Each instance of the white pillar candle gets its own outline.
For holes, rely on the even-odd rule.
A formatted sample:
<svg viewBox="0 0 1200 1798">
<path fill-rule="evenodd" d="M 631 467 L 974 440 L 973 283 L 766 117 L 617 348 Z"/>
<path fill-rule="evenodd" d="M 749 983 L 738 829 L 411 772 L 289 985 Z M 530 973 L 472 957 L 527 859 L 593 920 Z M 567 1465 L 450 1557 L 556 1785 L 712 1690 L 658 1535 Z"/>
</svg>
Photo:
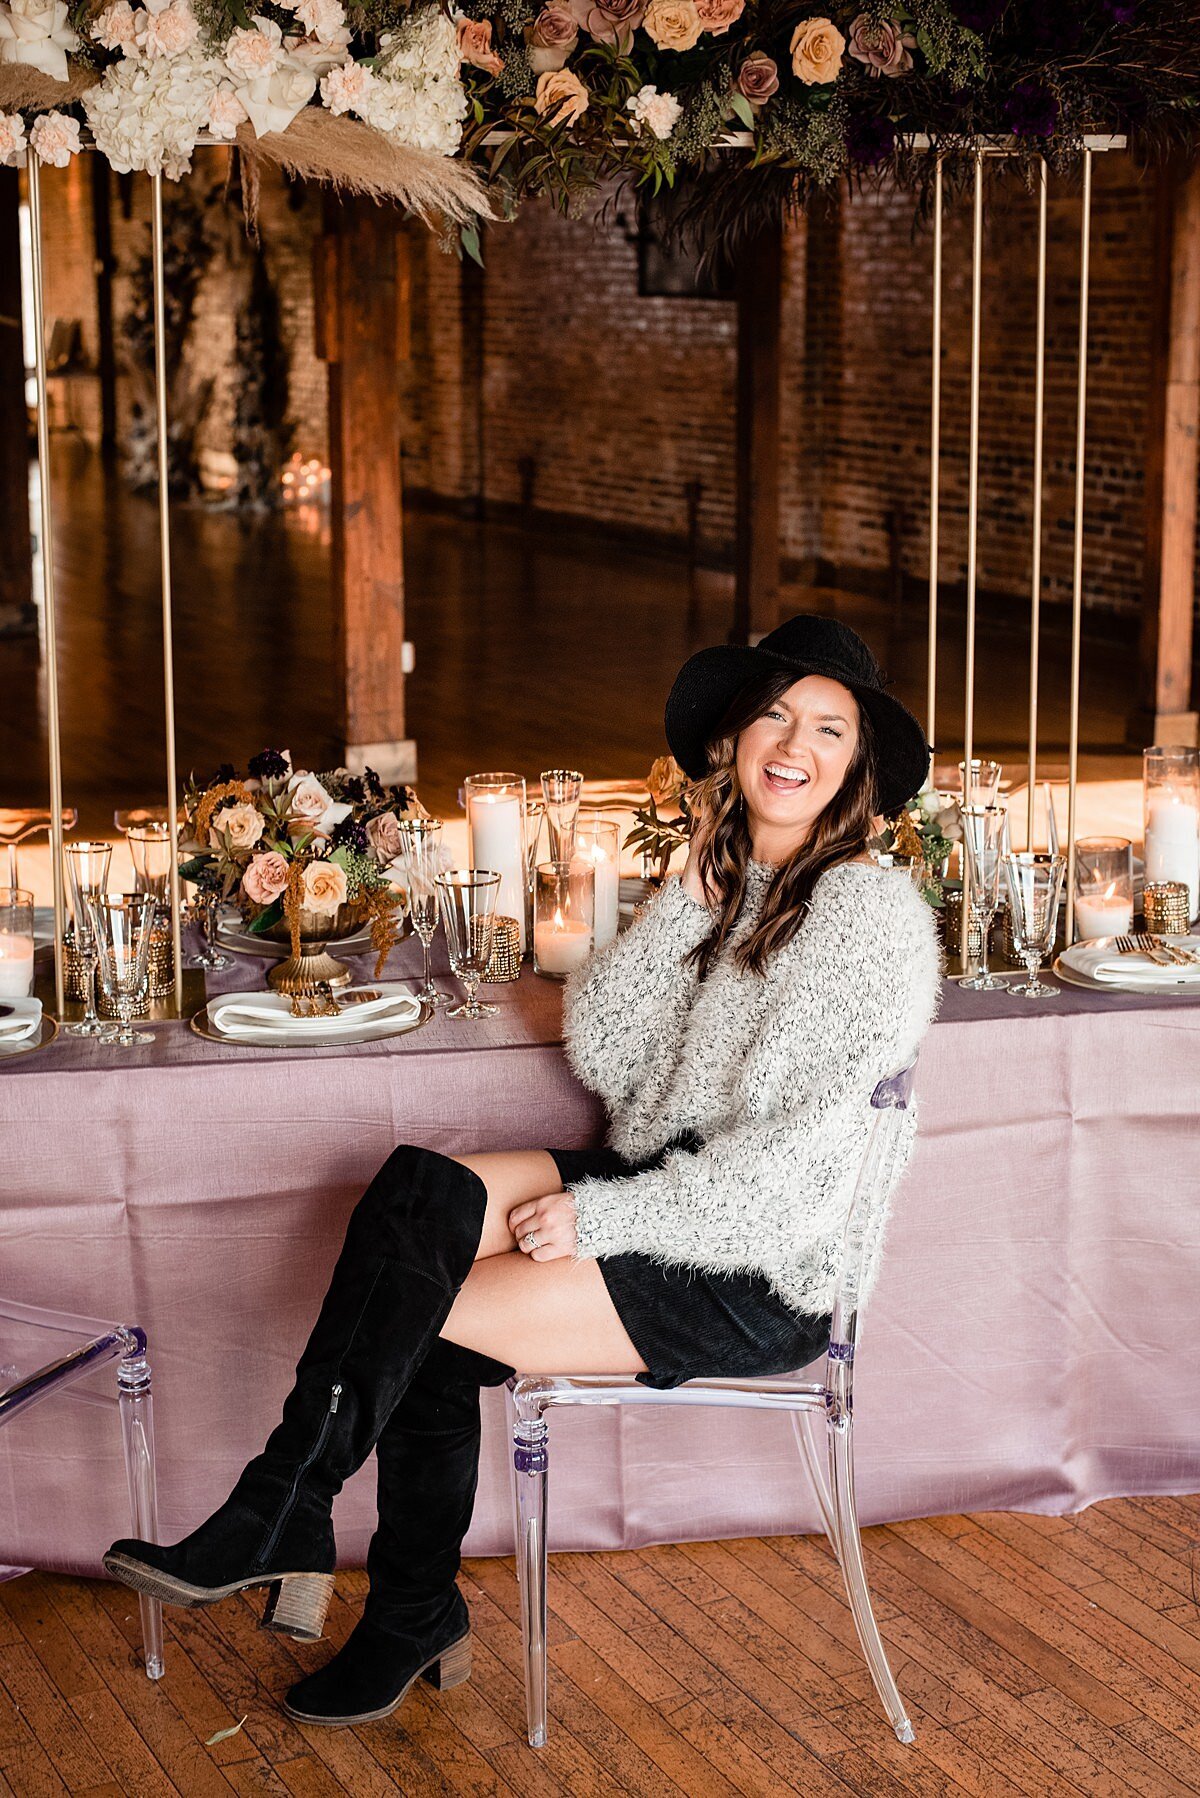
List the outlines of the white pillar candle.
<svg viewBox="0 0 1200 1798">
<path fill-rule="evenodd" d="M 34 973 L 34 941 L 32 936 L 0 931 L 0 995 L 11 997 L 23 997 L 32 993 Z"/>
<path fill-rule="evenodd" d="M 469 791 L 467 801 L 471 863 L 475 869 L 489 869 L 501 875 L 495 915 L 517 919 L 522 951 L 526 948 L 526 885 L 522 806 L 517 796 Z"/>
<path fill-rule="evenodd" d="M 538 919 L 535 925 L 534 953 L 538 970 L 545 973 L 565 975 L 585 963 L 592 951 L 592 928 L 587 924 L 563 917 L 557 912 L 551 919 Z"/>
<path fill-rule="evenodd" d="M 1187 884 L 1189 891 L 1189 918 L 1194 921 L 1200 913 L 1200 813 L 1195 805 L 1164 792 L 1149 796 L 1146 817 L 1145 854 L 1145 880 L 1152 883 L 1175 881 Z"/>
<path fill-rule="evenodd" d="M 603 844 L 585 839 L 578 844 L 577 851 L 579 858 L 590 862 L 594 871 L 594 928 L 595 948 L 600 949 L 614 941 L 618 933 L 619 903 L 619 868 L 616 858 L 608 854 Z"/>
<path fill-rule="evenodd" d="M 1131 899 L 1101 892 L 1077 895 L 1075 909 L 1075 924 L 1078 937 L 1084 939 L 1115 936 L 1128 933 L 1132 930 L 1133 908 Z"/>
</svg>

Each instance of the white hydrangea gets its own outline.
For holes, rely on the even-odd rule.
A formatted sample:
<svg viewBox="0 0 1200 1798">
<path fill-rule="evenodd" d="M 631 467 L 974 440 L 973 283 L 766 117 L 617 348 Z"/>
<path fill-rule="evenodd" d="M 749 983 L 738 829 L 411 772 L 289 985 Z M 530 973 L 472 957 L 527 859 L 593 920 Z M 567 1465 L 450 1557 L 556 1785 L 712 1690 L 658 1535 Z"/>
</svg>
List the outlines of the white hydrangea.
<svg viewBox="0 0 1200 1798">
<path fill-rule="evenodd" d="M 211 107 L 223 74 L 222 66 L 206 56 L 186 53 L 145 62 L 142 58 L 124 60 L 107 69 L 100 83 L 86 91 L 82 101 L 98 149 L 118 173 L 137 171 L 165 174 L 176 181 L 189 171 L 196 138 L 206 128 Z"/>
<path fill-rule="evenodd" d="M 13 167 L 18 166 L 25 152 L 27 145 L 24 123 L 20 113 L 0 113 L 0 166 Z"/>
<path fill-rule="evenodd" d="M 682 105 L 675 95 L 668 93 L 660 93 L 655 85 L 644 85 L 637 94 L 627 100 L 626 105 L 638 126 L 648 128 L 657 139 L 662 140 L 669 138 L 682 113 Z"/>
<path fill-rule="evenodd" d="M 397 32 L 382 35 L 375 74 L 361 66 L 349 62 L 325 75 L 321 90 L 324 103 L 335 114 L 351 112 L 403 145 L 450 155 L 458 148 L 468 104 L 460 76 L 460 59 L 455 22 L 437 8 L 427 8 L 413 15 Z"/>
</svg>

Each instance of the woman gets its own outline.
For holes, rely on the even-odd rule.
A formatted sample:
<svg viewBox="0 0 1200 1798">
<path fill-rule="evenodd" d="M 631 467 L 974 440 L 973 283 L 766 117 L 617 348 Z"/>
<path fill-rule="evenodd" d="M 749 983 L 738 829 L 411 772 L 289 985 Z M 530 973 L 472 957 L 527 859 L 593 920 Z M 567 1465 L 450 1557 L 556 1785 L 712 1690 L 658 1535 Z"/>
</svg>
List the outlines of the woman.
<svg viewBox="0 0 1200 1798">
<path fill-rule="evenodd" d="M 667 741 L 695 787 L 696 829 L 682 880 L 669 879 L 632 928 L 579 972 L 566 991 L 566 1051 L 579 1079 L 603 1098 L 612 1118 L 608 1150 L 492 1153 L 452 1159 L 419 1148 L 397 1148 L 358 1204 L 280 1423 L 219 1510 L 175 1548 L 119 1541 L 104 1560 L 112 1575 L 170 1602 L 202 1605 L 257 1583 L 271 1586 L 265 1623 L 304 1640 L 320 1638 L 336 1560 L 329 1510 L 337 1490 L 376 1447 L 380 1524 L 369 1549 L 365 1614 L 334 1660 L 290 1690 L 285 1709 L 307 1723 L 351 1724 L 389 1715 L 420 1674 L 445 1687 L 469 1675 L 469 1617 L 455 1578 L 474 1497 L 479 1448 L 479 1389 L 520 1370 L 630 1373 L 661 1388 L 701 1375 L 757 1375 L 800 1368 L 825 1350 L 841 1236 L 868 1127 L 872 1087 L 911 1059 L 937 1004 L 938 952 L 930 914 L 905 877 L 879 869 L 864 853 L 876 814 L 894 811 L 923 784 L 929 751 L 916 720 L 886 692 L 875 659 L 851 630 L 829 619 L 796 616 L 753 649 L 715 647 L 689 659 L 666 705 Z"/>
</svg>

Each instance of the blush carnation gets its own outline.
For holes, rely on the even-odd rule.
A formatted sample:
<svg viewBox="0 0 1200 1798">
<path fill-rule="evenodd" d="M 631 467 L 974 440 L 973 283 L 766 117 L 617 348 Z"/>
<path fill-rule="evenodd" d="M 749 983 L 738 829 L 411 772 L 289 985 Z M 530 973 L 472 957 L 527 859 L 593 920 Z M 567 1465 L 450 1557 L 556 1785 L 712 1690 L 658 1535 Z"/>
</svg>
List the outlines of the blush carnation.
<svg viewBox="0 0 1200 1798">
<path fill-rule="evenodd" d="M 19 113 L 0 113 L 0 166 L 15 167 L 26 150 L 27 144 L 23 119 Z"/>
<path fill-rule="evenodd" d="M 363 64 L 350 61 L 330 70 L 322 79 L 320 85 L 321 98 L 327 109 L 337 117 L 351 111 L 361 113 L 368 100 L 376 79 L 374 72 Z"/>
<path fill-rule="evenodd" d="M 637 94 L 629 99 L 626 104 L 638 125 L 647 128 L 655 138 L 663 141 L 669 138 L 682 113 L 682 105 L 672 93 L 660 93 L 654 85 L 644 85 Z"/>
<path fill-rule="evenodd" d="M 127 54 L 131 54 L 136 43 L 136 18 L 129 0 L 114 0 L 96 18 L 91 28 L 91 36 L 101 47 L 113 52 L 120 50 Z"/>
<path fill-rule="evenodd" d="M 61 169 L 68 166 L 72 157 L 82 151 L 79 123 L 57 110 L 36 117 L 29 134 L 29 144 L 42 162 Z"/>
<path fill-rule="evenodd" d="M 198 26 L 185 0 L 172 0 L 171 4 L 157 7 L 150 5 L 136 16 L 136 40 L 139 48 L 148 59 L 177 56 L 190 48 L 198 36 Z"/>
<path fill-rule="evenodd" d="M 232 75 L 246 81 L 250 81 L 273 70 L 282 57 L 282 32 L 276 23 L 258 16 L 252 28 L 235 28 L 225 47 L 225 59 Z"/>
</svg>

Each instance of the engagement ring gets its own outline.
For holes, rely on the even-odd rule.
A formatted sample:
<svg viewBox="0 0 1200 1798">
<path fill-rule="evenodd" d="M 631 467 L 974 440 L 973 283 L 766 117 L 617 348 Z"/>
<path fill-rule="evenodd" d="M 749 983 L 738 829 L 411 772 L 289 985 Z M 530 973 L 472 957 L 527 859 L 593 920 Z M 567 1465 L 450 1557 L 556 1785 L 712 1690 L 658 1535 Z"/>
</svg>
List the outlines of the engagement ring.
<svg viewBox="0 0 1200 1798">
<path fill-rule="evenodd" d="M 529 1249 L 533 1250 L 539 1247 L 537 1236 L 534 1231 L 530 1230 L 525 1235 L 523 1239 L 524 1243 Z"/>
</svg>

